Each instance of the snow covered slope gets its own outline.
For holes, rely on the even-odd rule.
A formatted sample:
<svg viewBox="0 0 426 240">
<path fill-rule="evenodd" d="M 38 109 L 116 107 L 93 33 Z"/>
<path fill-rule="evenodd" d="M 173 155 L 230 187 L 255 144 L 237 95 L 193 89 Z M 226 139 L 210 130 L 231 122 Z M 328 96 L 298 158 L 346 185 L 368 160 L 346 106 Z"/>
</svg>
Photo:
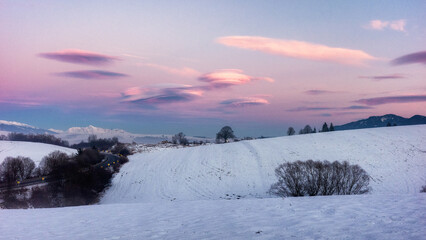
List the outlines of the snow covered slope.
<svg viewBox="0 0 426 240">
<path fill-rule="evenodd" d="M 177 149 L 163 149 L 158 151 L 137 154 L 130 157 L 130 162 L 123 166 L 119 173 L 113 180 L 113 184 L 102 199 L 102 203 L 145 202 L 163 200 L 188 200 L 268 197 L 267 192 L 272 183 L 277 182 L 273 170 L 281 163 L 289 161 L 314 159 L 315 160 L 342 161 L 346 160 L 352 164 L 358 164 L 368 172 L 372 178 L 370 185 L 373 189 L 372 194 L 417 193 L 426 182 L 426 125 L 394 127 L 343 131 L 292 136 L 239 142 L 234 143 Z"/>
<path fill-rule="evenodd" d="M 54 151 L 58 150 L 65 153 L 70 154 L 76 153 L 78 152 L 74 149 L 67 148 L 48 144 L 38 143 L 27 142 L 11 141 L 0 141 L 0 163 L 8 156 L 14 157 L 19 156 L 23 156 L 31 158 L 37 165 L 41 161 L 43 157 Z"/>
<path fill-rule="evenodd" d="M 228 201 L 223 200 L 167 202 L 158 203 L 120 204 L 98 205 L 60 208 L 17 210 L 0 210 L 0 239 L 64 240 L 73 239 L 178 239 L 234 239 L 271 239 L 379 239 L 424 239 L 426 234 L 426 219 L 424 215 L 426 211 L 426 194 L 412 194 L 407 195 L 366 195 L 290 198 L 249 199 Z"/>
</svg>

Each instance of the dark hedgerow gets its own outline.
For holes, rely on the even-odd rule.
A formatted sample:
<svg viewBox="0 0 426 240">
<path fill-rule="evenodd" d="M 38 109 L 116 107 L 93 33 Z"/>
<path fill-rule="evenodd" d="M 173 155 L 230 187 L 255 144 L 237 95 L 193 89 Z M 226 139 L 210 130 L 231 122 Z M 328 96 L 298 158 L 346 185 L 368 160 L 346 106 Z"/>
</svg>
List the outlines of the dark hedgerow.
<svg viewBox="0 0 426 240">
<path fill-rule="evenodd" d="M 300 161 L 289 163 L 284 163 L 280 165 L 275 169 L 275 173 L 279 181 L 271 186 L 270 193 L 276 195 L 283 197 L 294 196 L 292 197 L 303 196 L 332 195 L 344 195 L 363 194 L 368 192 L 372 189 L 368 188 L 370 176 L 358 165 L 351 165 L 345 161 L 341 163 L 336 161 L 332 163 L 325 161 L 315 161 L 309 160 L 304 162 Z"/>
</svg>

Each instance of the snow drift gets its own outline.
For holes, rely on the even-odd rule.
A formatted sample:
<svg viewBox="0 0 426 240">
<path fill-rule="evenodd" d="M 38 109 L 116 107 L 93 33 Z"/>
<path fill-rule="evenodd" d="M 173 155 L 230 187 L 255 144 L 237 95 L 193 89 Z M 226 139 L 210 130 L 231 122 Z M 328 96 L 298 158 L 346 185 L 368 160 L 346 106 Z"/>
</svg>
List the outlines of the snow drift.
<svg viewBox="0 0 426 240">
<path fill-rule="evenodd" d="M 253 198 L 269 197 L 268 191 L 272 183 L 277 182 L 273 171 L 279 164 L 288 161 L 309 160 L 347 161 L 352 164 L 358 164 L 370 174 L 371 178 L 370 185 L 373 189 L 372 194 L 388 194 L 417 193 L 426 181 L 426 125 L 395 127 L 343 131 L 301 135 L 239 142 L 226 144 L 184 148 L 180 149 L 163 149 L 158 151 L 137 154 L 130 157 L 130 162 L 123 166 L 119 174 L 114 177 L 111 188 L 105 194 L 102 203 L 125 203 L 146 202 L 162 200 L 192 200 L 215 199 Z"/>
</svg>

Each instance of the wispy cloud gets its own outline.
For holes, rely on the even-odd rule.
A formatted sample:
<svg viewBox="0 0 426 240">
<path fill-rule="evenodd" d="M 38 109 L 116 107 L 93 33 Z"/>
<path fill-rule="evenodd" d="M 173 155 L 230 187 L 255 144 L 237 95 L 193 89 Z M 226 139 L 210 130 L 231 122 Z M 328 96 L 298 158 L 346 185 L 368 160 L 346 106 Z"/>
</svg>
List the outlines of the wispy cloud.
<svg viewBox="0 0 426 240">
<path fill-rule="evenodd" d="M 371 107 L 367 106 L 351 105 L 353 106 L 343 107 L 300 107 L 289 109 L 286 111 L 293 112 L 298 112 L 313 111 L 317 111 L 334 110 L 340 110 L 338 111 L 345 110 L 357 110 L 374 109 Z"/>
<path fill-rule="evenodd" d="M 399 19 L 401 20 L 386 21 L 380 20 L 374 20 L 370 21 L 368 25 L 365 26 L 365 28 L 375 30 L 380 30 L 389 29 L 397 31 L 405 31 L 405 28 L 407 21 L 403 19 Z"/>
<path fill-rule="evenodd" d="M 318 95 L 333 94 L 338 93 L 337 91 L 321 90 L 313 89 L 315 90 L 309 90 L 304 92 L 305 94 L 312 95 Z"/>
<path fill-rule="evenodd" d="M 369 109 L 373 109 L 373 107 L 365 106 L 353 105 L 351 106 L 342 108 L 340 109 L 347 110 L 360 110 Z"/>
<path fill-rule="evenodd" d="M 176 85 L 172 86 L 160 86 L 139 88 L 137 87 L 127 89 L 122 95 L 123 102 L 128 102 L 141 105 L 158 105 L 174 103 L 179 102 L 188 102 L 194 100 L 202 95 L 203 91 L 197 88 L 190 85 Z"/>
<path fill-rule="evenodd" d="M 426 64 L 426 51 L 422 51 L 413 53 L 405 55 L 404 55 L 393 60 L 391 62 L 392 65 L 397 65 L 410 64 L 417 63 Z"/>
<path fill-rule="evenodd" d="M 75 49 L 71 49 L 69 50 L 64 50 L 55 52 L 45 53 L 40 53 L 38 56 L 48 59 L 64 62 L 77 64 L 90 65 L 105 65 L 120 59 L 115 57 L 92 52 Z"/>
<path fill-rule="evenodd" d="M 229 99 L 221 102 L 220 104 L 225 106 L 228 107 L 239 108 L 248 106 L 252 106 L 265 105 L 269 104 L 269 101 L 265 99 L 256 97 L 244 97 L 246 98 Z"/>
<path fill-rule="evenodd" d="M 151 63 L 139 63 L 138 65 L 146 66 L 149 67 L 157 69 L 161 71 L 167 72 L 167 73 L 180 76 L 189 77 L 196 77 L 200 75 L 201 73 L 194 69 L 188 67 L 176 68 L 171 67 L 157 64 Z"/>
<path fill-rule="evenodd" d="M 363 51 L 350 49 L 331 47 L 319 44 L 300 41 L 281 39 L 276 39 L 254 36 L 229 36 L 225 37 L 217 38 L 217 42 L 227 46 L 264 52 L 265 53 L 303 59 L 333 62 L 342 64 L 361 65 L 368 60 L 374 60 L 376 58 Z"/>
<path fill-rule="evenodd" d="M 120 73 L 106 71 L 98 70 L 86 70 L 82 71 L 75 71 L 67 72 L 57 73 L 57 75 L 62 76 L 75 78 L 88 79 L 97 79 L 101 80 L 106 79 L 113 79 L 120 78 L 128 76 L 128 75 Z"/>
<path fill-rule="evenodd" d="M 290 112 L 294 112 L 311 111 L 315 111 L 332 110 L 336 108 L 328 107 L 298 107 L 296 108 L 289 109 L 286 111 Z"/>
<path fill-rule="evenodd" d="M 422 102 L 426 101 L 426 95 L 410 95 L 408 96 L 398 96 L 378 97 L 374 98 L 362 99 L 355 101 L 358 103 L 369 105 L 378 105 L 394 103 L 403 103 L 418 102 Z"/>
<path fill-rule="evenodd" d="M 359 76 L 359 78 L 375 80 L 376 81 L 384 80 L 397 79 L 401 79 L 405 78 L 405 76 L 401 74 L 395 73 L 396 74 L 384 75 L 368 76 Z"/>
<path fill-rule="evenodd" d="M 270 82 L 274 82 L 273 78 L 263 77 L 255 77 L 244 74 L 242 70 L 236 69 L 224 69 L 220 70 L 205 74 L 198 78 L 200 81 L 209 83 L 209 86 L 213 88 L 222 88 L 231 86 L 235 85 L 239 85 L 246 84 L 252 81 L 261 80 Z"/>
</svg>

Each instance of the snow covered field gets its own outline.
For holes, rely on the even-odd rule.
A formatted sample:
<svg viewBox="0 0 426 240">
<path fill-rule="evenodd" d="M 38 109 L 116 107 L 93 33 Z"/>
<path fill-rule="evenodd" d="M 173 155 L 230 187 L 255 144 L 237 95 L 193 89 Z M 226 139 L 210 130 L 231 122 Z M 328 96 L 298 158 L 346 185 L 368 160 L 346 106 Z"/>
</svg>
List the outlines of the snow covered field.
<svg viewBox="0 0 426 240">
<path fill-rule="evenodd" d="M 0 210 L 0 239 L 122 239 L 426 239 L 426 193 L 419 193 L 420 187 L 426 184 L 426 125 L 345 131 L 294 136 L 185 148 L 162 148 L 134 155 L 113 179 L 113 183 L 99 205 L 48 209 Z M 308 159 L 338 161 L 346 160 L 353 164 L 359 164 L 371 175 L 373 192 L 367 195 L 290 198 L 271 198 L 266 192 L 275 180 L 274 168 L 282 162 Z M 0 149 L 4 151 L 6 145 L 0 145 Z"/>
<path fill-rule="evenodd" d="M 114 204 L 48 209 L 12 210 L 0 210 L 0 239 L 127 239 L 318 239 L 425 239 L 426 231 L 426 194 L 410 194 L 408 195 L 368 195 L 292 198 L 228 200 L 207 200 L 172 202 L 128 204 Z"/>
<path fill-rule="evenodd" d="M 426 125 L 342 131 L 293 136 L 196 147 L 176 149 L 163 149 L 146 153 L 137 154 L 130 157 L 130 162 L 123 166 L 119 173 L 113 180 L 112 186 L 103 199 L 101 203 L 134 203 L 164 200 L 190 200 L 244 198 L 269 197 L 267 193 L 272 183 L 277 181 L 273 171 L 279 164 L 288 161 L 309 160 L 347 161 L 352 164 L 358 164 L 368 172 L 372 178 L 370 185 L 373 189 L 373 194 L 417 193 L 426 182 Z"/>
<path fill-rule="evenodd" d="M 35 162 L 36 166 L 41 161 L 43 157 L 54 151 L 58 150 L 65 153 L 70 154 L 76 153 L 78 152 L 74 149 L 67 148 L 48 144 L 38 143 L 27 142 L 11 141 L 0 141 L 0 163 L 3 162 L 4 158 L 11 156 L 12 157 L 22 156 L 31 158 Z"/>
</svg>

